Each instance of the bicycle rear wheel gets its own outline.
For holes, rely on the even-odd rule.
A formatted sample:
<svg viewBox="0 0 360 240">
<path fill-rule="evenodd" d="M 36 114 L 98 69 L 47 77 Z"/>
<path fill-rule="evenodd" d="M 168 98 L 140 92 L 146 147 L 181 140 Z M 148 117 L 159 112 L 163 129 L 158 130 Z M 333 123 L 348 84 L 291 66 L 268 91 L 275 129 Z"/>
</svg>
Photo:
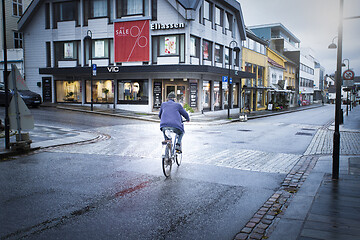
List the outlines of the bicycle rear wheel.
<svg viewBox="0 0 360 240">
<path fill-rule="evenodd" d="M 171 173 L 172 165 L 172 160 L 170 159 L 171 153 L 170 154 L 171 149 L 167 146 L 166 145 L 165 153 L 162 157 L 162 164 L 163 172 L 165 176 L 165 177 L 169 177 Z"/>
<path fill-rule="evenodd" d="M 182 153 L 176 153 L 175 156 L 177 165 L 180 166 L 182 161 Z"/>
</svg>

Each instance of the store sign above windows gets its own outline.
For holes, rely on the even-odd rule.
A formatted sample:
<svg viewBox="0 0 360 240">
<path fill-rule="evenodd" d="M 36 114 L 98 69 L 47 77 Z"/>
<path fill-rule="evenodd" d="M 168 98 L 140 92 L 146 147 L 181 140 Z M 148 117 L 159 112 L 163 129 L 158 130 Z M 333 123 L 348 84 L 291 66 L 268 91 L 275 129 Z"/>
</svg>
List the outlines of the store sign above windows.
<svg viewBox="0 0 360 240">
<path fill-rule="evenodd" d="M 163 30 L 178 29 L 185 28 L 185 23 L 172 23 L 168 24 L 156 23 L 152 23 L 151 26 L 151 30 Z"/>
<path fill-rule="evenodd" d="M 149 20 L 140 20 L 142 21 L 116 22 L 115 21 L 114 28 L 114 34 L 115 56 L 115 62 L 128 62 L 145 61 L 149 61 L 149 50 L 150 52 L 149 43 Z"/>
</svg>

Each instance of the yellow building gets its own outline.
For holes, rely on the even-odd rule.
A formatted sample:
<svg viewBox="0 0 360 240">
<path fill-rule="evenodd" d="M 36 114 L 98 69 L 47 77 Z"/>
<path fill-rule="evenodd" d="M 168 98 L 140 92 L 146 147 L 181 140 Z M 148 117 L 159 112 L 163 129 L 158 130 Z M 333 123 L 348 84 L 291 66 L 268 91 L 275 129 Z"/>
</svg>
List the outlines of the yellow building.
<svg viewBox="0 0 360 240">
<path fill-rule="evenodd" d="M 247 40 L 243 41 L 242 56 L 242 69 L 247 72 L 255 73 L 256 77 L 255 79 L 241 79 L 242 93 L 243 98 L 242 101 L 242 109 L 249 112 L 254 111 L 265 110 L 267 101 L 267 89 L 268 85 L 267 80 L 267 49 L 268 43 L 264 40 L 259 38 L 253 33 L 247 29 Z"/>
<path fill-rule="evenodd" d="M 268 100 L 274 107 L 283 108 L 287 108 L 295 105 L 295 92 L 296 64 L 275 50 L 269 48 L 267 49 L 268 61 L 268 73 L 269 85 L 272 89 L 268 93 Z"/>
</svg>

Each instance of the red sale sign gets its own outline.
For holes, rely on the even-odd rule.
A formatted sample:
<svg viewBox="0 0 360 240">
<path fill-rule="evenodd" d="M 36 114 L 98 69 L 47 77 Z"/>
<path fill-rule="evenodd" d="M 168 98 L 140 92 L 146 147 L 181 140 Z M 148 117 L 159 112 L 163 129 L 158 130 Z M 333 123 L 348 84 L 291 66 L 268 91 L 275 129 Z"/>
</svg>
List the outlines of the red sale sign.
<svg viewBox="0 0 360 240">
<path fill-rule="evenodd" d="M 115 62 L 124 62 L 145 61 L 149 61 L 149 30 L 150 32 L 149 23 L 149 19 L 144 21 L 117 22 L 115 22 L 114 27 L 114 35 L 115 57 Z"/>
</svg>

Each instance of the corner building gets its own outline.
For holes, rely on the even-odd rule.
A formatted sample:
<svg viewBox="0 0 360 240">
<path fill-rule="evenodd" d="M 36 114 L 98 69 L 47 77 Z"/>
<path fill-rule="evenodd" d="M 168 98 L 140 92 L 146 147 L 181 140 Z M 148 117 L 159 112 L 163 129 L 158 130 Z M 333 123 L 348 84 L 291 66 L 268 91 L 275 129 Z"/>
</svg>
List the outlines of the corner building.
<svg viewBox="0 0 360 240">
<path fill-rule="evenodd" d="M 92 101 L 95 106 L 99 106 L 145 112 L 157 111 L 169 92 L 174 91 L 179 102 L 190 107 L 196 111 L 211 111 L 227 109 L 229 96 L 227 77 L 231 74 L 232 82 L 230 90 L 231 108 L 239 108 L 241 99 L 240 78 L 248 79 L 256 77 L 252 73 L 241 71 L 241 53 L 232 50 L 236 46 L 241 47 L 246 36 L 240 3 L 234 0 L 217 1 L 199 0 L 190 1 L 180 0 L 104 0 L 52 1 L 34 0 L 19 21 L 19 29 L 24 33 L 25 78 L 31 90 L 42 94 L 44 102 L 89 105 Z"/>
</svg>

